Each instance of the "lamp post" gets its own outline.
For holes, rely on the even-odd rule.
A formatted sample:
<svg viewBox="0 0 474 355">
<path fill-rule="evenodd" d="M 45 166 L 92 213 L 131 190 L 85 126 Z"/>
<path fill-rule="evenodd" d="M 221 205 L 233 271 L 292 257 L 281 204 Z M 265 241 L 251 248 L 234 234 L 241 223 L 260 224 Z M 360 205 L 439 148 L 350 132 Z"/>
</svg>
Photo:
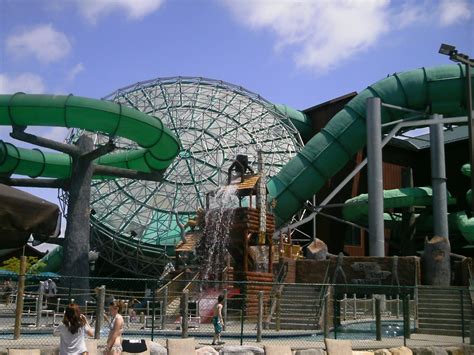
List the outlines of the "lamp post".
<svg viewBox="0 0 474 355">
<path fill-rule="evenodd" d="M 467 109 L 467 114 L 469 138 L 469 148 L 471 172 L 471 191 L 474 192 L 474 127 L 473 106 L 472 97 L 471 74 L 471 66 L 474 66 L 474 61 L 470 59 L 468 55 L 458 52 L 454 46 L 447 44 L 441 44 L 439 51 L 439 53 L 444 55 L 448 55 L 450 59 L 455 62 L 465 64 L 466 86 L 467 86 L 466 91 L 467 97 L 466 101 Z M 471 198 L 471 215 L 474 215 L 474 198 Z"/>
</svg>

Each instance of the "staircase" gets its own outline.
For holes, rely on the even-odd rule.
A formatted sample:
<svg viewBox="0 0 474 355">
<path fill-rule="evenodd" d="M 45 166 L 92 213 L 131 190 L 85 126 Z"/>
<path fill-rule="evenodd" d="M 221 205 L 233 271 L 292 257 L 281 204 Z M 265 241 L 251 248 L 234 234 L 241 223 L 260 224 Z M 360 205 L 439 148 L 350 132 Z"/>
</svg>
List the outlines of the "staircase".
<svg viewBox="0 0 474 355">
<path fill-rule="evenodd" d="M 450 288 L 420 287 L 418 289 L 418 314 L 419 326 L 417 332 L 419 333 L 439 335 L 462 336 L 462 325 L 461 288 Z M 463 298 L 464 326 L 464 336 L 469 337 L 469 329 L 470 323 L 473 318 L 472 304 L 468 288 L 464 288 L 462 294 Z"/>
<path fill-rule="evenodd" d="M 291 329 L 318 329 L 319 327 L 320 310 L 321 300 L 322 286 L 312 285 L 286 284 L 283 288 L 280 304 L 280 329 L 290 330 Z M 277 309 L 272 315 L 269 325 L 272 329 L 276 329 L 277 317 Z"/>
</svg>

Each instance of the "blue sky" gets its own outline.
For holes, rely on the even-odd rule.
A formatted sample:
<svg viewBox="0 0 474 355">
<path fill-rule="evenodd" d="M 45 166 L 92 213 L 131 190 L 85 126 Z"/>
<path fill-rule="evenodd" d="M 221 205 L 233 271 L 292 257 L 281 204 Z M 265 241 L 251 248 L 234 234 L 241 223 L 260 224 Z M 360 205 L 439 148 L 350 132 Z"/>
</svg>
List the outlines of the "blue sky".
<svg viewBox="0 0 474 355">
<path fill-rule="evenodd" d="M 395 1 L 381 0 L 252 0 L 47 0 L 0 0 L 0 94 L 17 92 L 67 94 L 100 98 L 124 86 L 152 78 L 181 75 L 210 77 L 240 85 L 275 103 L 283 103 L 298 109 L 304 109 L 352 91 L 360 91 L 370 84 L 394 72 L 448 63 L 448 58 L 437 53 L 441 42 L 456 45 L 460 51 L 474 55 L 474 0 Z M 45 136 L 61 140 L 65 134 L 64 129 L 46 128 L 32 131 Z M 33 193 L 54 201 L 57 194 L 55 190 L 39 191 Z M 0 126 L 0 139 L 10 141 L 8 128 Z"/>
</svg>

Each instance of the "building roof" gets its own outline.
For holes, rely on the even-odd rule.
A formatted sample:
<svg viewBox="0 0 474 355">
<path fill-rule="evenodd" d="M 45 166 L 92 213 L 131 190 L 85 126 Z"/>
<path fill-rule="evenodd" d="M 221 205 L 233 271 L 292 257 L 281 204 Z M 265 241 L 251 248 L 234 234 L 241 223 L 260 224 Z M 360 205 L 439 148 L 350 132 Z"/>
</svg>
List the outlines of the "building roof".
<svg viewBox="0 0 474 355">
<path fill-rule="evenodd" d="M 389 143 L 390 146 L 396 147 L 412 151 L 418 151 L 430 148 L 430 134 L 423 134 L 415 137 L 405 138 L 400 138 L 396 137 L 392 139 Z M 468 139 L 468 126 L 458 126 L 451 129 L 444 130 L 444 138 L 445 144 L 466 140 Z"/>
</svg>

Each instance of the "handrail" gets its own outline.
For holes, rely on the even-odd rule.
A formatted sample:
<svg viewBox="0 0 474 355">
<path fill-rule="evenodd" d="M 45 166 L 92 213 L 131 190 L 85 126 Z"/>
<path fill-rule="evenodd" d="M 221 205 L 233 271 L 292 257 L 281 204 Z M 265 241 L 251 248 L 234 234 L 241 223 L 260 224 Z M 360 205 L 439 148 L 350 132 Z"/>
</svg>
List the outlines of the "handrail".
<svg viewBox="0 0 474 355">
<path fill-rule="evenodd" d="M 317 309 L 316 319 L 320 320 L 325 299 L 326 299 L 328 287 L 329 278 L 330 260 L 331 259 L 327 259 L 328 263 L 326 268 L 325 275 L 323 280 L 323 284 L 320 291 L 319 306 Z"/>
<path fill-rule="evenodd" d="M 286 276 L 288 269 L 288 264 L 284 262 L 282 262 L 279 269 L 277 274 L 276 281 L 273 286 L 270 294 L 271 304 L 270 302 L 269 312 L 264 324 L 267 329 L 271 321 L 271 319 L 276 309 L 276 297 L 275 297 L 277 293 L 281 293 L 283 290 L 284 285 L 282 285 L 283 282 Z"/>
</svg>

